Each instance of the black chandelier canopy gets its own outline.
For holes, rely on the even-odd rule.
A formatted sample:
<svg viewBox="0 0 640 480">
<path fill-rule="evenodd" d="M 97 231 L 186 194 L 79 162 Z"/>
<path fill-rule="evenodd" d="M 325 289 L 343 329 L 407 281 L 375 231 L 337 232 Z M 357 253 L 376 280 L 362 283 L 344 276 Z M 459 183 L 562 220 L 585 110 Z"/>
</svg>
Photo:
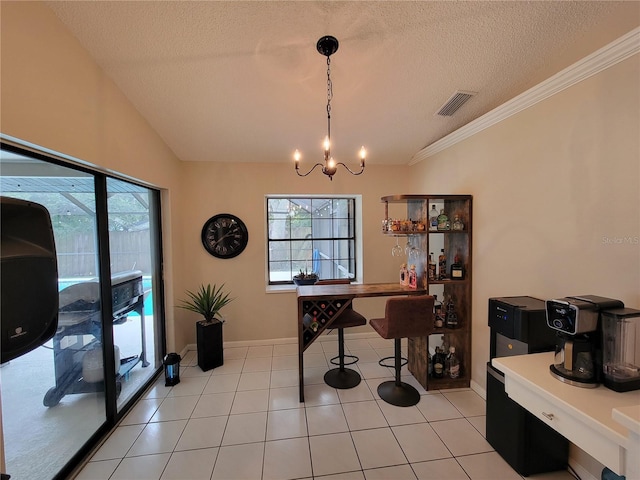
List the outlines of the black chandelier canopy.
<svg viewBox="0 0 640 480">
<path fill-rule="evenodd" d="M 359 175 L 363 173 L 365 167 L 366 151 L 362 146 L 360 150 L 360 171 L 352 171 L 347 165 L 342 162 L 336 162 L 331 155 L 331 101 L 333 97 L 332 81 L 330 75 L 330 56 L 334 54 L 338 49 L 339 45 L 338 40 L 332 36 L 324 36 L 319 39 L 316 46 L 319 53 L 327 57 L 327 104 L 326 108 L 327 114 L 327 134 L 323 143 L 324 149 L 324 163 L 318 162 L 306 173 L 300 173 L 299 166 L 301 154 L 297 149 L 294 154 L 295 168 L 297 174 L 303 177 L 309 175 L 317 166 L 321 167 L 322 173 L 328 176 L 331 181 L 336 172 L 338 164 L 342 166 L 353 175 Z"/>
</svg>

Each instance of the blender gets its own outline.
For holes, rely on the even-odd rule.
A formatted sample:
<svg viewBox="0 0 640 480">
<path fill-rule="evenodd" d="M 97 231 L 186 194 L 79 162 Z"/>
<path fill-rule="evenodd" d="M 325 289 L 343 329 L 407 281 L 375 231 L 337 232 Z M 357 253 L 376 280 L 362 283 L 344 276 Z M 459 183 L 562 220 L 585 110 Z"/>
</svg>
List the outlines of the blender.
<svg viewBox="0 0 640 480">
<path fill-rule="evenodd" d="M 602 312 L 603 360 L 603 382 L 606 387 L 618 392 L 623 392 L 640 389 L 640 327 L 637 323 L 640 319 L 640 310 L 628 308 L 621 308 Z"/>
</svg>

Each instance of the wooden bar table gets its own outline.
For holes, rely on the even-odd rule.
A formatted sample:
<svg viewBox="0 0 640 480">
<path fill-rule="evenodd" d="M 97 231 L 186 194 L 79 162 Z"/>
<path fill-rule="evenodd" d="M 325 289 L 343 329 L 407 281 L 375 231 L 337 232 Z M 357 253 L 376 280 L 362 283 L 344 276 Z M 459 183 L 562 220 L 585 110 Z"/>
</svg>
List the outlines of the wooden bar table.
<svg viewBox="0 0 640 480">
<path fill-rule="evenodd" d="M 298 340 L 299 372 L 299 390 L 300 402 L 304 402 L 304 384 L 303 353 L 326 329 L 330 327 L 334 319 L 356 298 L 391 296 L 414 295 L 427 294 L 426 289 L 420 287 L 416 289 L 407 287 L 394 283 L 382 283 L 378 284 L 349 284 L 297 286 L 298 314 Z"/>
</svg>

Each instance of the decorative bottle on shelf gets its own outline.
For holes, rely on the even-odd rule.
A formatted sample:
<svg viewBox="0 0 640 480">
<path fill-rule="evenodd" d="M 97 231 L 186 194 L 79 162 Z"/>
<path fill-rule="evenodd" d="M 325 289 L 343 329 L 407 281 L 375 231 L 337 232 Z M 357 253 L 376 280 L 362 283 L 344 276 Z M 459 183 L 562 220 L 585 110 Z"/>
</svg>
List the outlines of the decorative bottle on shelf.
<svg viewBox="0 0 640 480">
<path fill-rule="evenodd" d="M 439 256 L 439 266 L 438 279 L 443 280 L 447 278 L 447 262 L 446 257 L 444 251 L 444 249 L 441 249 L 441 253 Z"/>
<path fill-rule="evenodd" d="M 403 286 L 407 286 L 409 283 L 409 272 L 407 269 L 406 263 L 405 265 L 404 262 L 401 266 L 399 275 L 400 285 Z"/>
<path fill-rule="evenodd" d="M 455 379 L 459 377 L 460 373 L 460 363 L 458 358 L 455 352 L 455 347 L 451 346 L 449 349 L 449 354 L 446 360 L 447 365 L 446 369 L 450 378 Z"/>
<path fill-rule="evenodd" d="M 437 210 L 435 205 L 432 205 L 431 209 L 429 213 L 429 230 L 432 231 L 437 231 L 438 227 L 438 218 L 439 214 Z"/>
<path fill-rule="evenodd" d="M 437 299 L 437 295 L 433 294 L 434 300 L 434 327 L 437 328 L 442 328 L 444 324 L 443 318 L 442 315 L 442 302 L 441 302 Z"/>
<path fill-rule="evenodd" d="M 464 229 L 464 225 L 461 220 L 459 216 L 460 215 L 454 215 L 454 220 L 452 226 L 452 230 L 457 231 L 461 231 Z"/>
<path fill-rule="evenodd" d="M 444 357 L 441 351 L 440 347 L 436 347 L 435 352 L 432 359 L 433 371 L 433 378 L 443 378 L 444 374 Z"/>
<path fill-rule="evenodd" d="M 444 308 L 446 312 L 445 317 L 445 326 L 452 329 L 458 327 L 458 321 L 457 314 L 455 310 L 455 305 L 450 295 Z"/>
<path fill-rule="evenodd" d="M 451 266 L 451 279 L 460 280 L 464 278 L 464 269 L 462 264 L 460 255 L 456 254 L 454 258 L 454 262 Z"/>
<path fill-rule="evenodd" d="M 428 279 L 431 280 L 435 280 L 436 278 L 436 265 L 433 252 L 432 251 L 428 257 Z"/>
<path fill-rule="evenodd" d="M 444 209 L 441 209 L 440 214 L 437 218 L 438 223 L 437 224 L 437 230 L 449 230 L 450 228 L 450 222 L 448 217 Z"/>
<path fill-rule="evenodd" d="M 409 276 L 409 287 L 415 289 L 417 288 L 417 277 L 416 266 L 412 264 L 410 267 L 409 273 L 408 278 Z"/>
</svg>

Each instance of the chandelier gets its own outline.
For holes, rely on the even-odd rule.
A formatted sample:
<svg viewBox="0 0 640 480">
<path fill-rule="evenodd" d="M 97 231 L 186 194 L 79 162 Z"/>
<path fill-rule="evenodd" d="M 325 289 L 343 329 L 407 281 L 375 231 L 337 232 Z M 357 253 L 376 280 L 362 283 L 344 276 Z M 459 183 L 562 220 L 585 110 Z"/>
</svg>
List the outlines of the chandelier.
<svg viewBox="0 0 640 480">
<path fill-rule="evenodd" d="M 330 56 L 338 50 L 338 40 L 332 36 L 324 36 L 318 40 L 316 47 L 319 53 L 327 57 L 327 104 L 326 108 L 327 114 L 327 134 L 323 143 L 324 149 L 324 163 L 318 162 L 306 173 L 300 173 L 299 166 L 301 154 L 297 149 L 294 154 L 295 168 L 297 174 L 303 177 L 309 175 L 316 167 L 320 166 L 322 172 L 332 180 L 332 176 L 336 173 L 338 165 L 342 165 L 348 172 L 354 175 L 359 175 L 363 173 L 365 166 L 366 150 L 362 146 L 360 150 L 360 171 L 353 171 L 341 161 L 336 163 L 331 154 L 331 101 L 333 97 L 332 83 L 330 75 Z"/>
</svg>

